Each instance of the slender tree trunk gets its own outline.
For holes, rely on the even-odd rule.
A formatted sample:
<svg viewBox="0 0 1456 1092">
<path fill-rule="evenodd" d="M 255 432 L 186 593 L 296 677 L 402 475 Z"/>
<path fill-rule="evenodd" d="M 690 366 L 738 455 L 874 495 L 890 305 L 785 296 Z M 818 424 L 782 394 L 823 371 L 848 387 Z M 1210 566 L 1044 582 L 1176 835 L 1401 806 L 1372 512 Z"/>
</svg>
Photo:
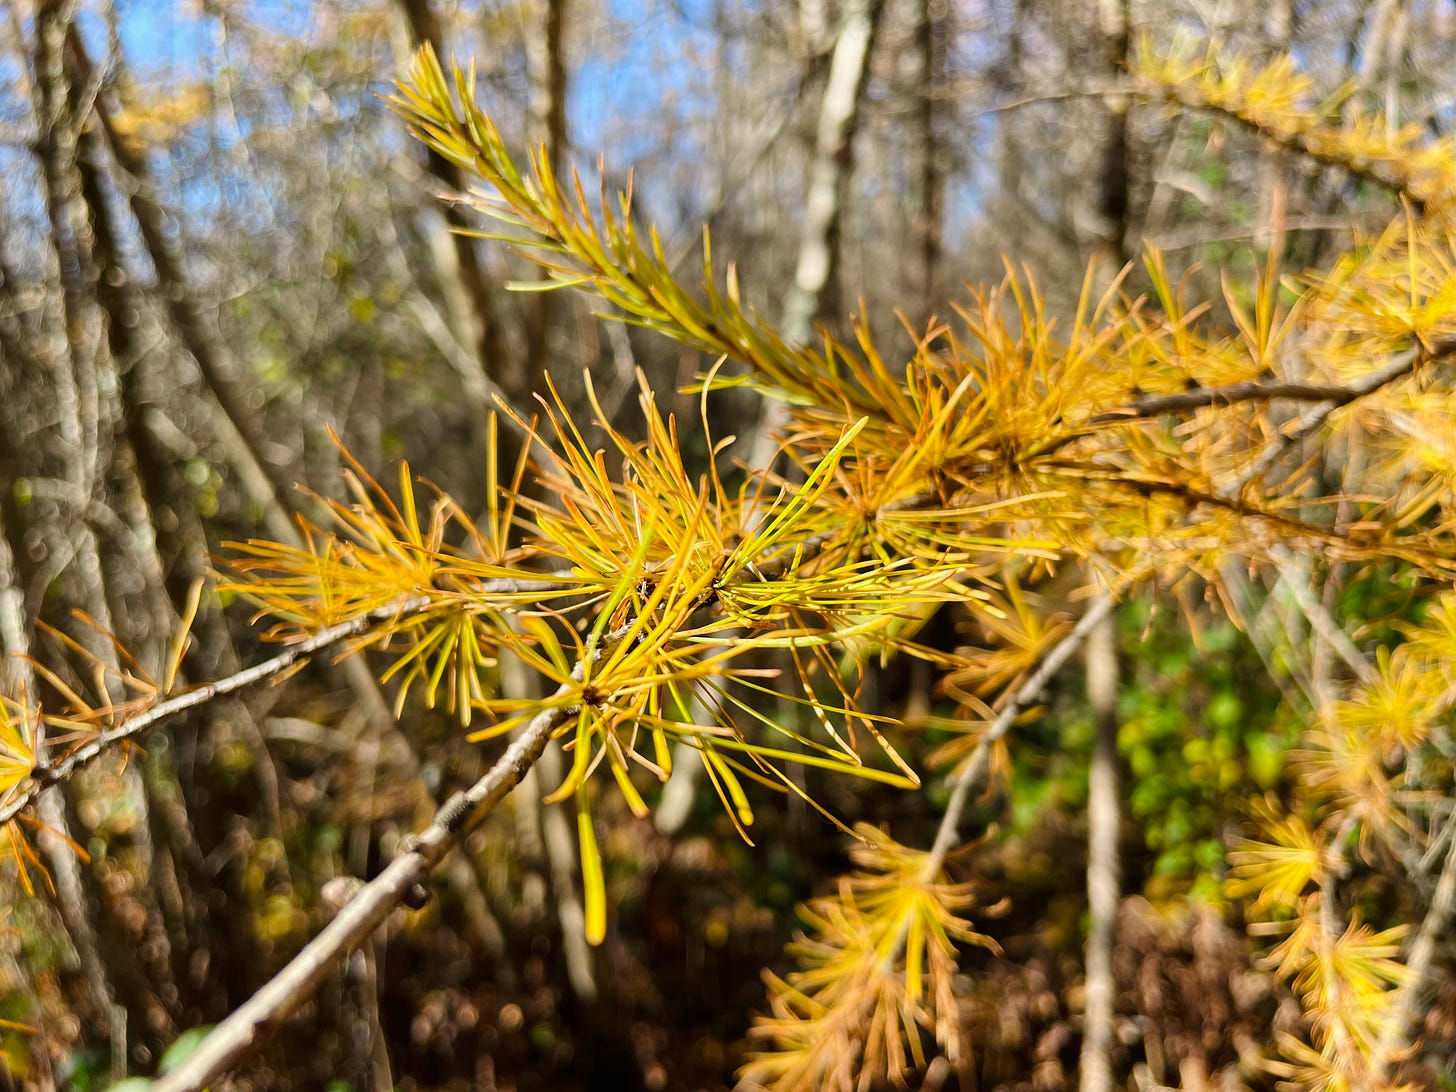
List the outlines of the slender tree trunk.
<svg viewBox="0 0 1456 1092">
<path fill-rule="evenodd" d="M 938 293 L 938 275 L 943 249 L 945 191 L 949 154 L 943 131 L 944 97 L 946 89 L 946 54 L 950 15 L 949 5 L 933 0 L 918 0 L 915 36 L 919 73 L 915 128 L 920 159 L 916 209 L 912 210 L 912 227 L 915 239 L 911 283 L 915 295 L 908 309 L 910 314 L 926 319 L 935 310 Z"/>
<path fill-rule="evenodd" d="M 523 359 L 507 346 L 494 302 L 495 289 L 474 240 L 458 232 L 471 226 L 463 208 L 455 202 L 432 202 L 432 210 L 440 207 L 449 239 L 447 246 L 442 238 L 434 249 L 442 276 L 456 289 L 455 298 L 467 301 L 469 307 L 451 306 L 452 318 L 472 342 L 481 373 L 504 391 L 507 398 L 519 409 L 527 410 L 534 381 Z M 412 48 L 429 43 L 442 59 L 449 57 L 442 27 L 430 0 L 396 0 L 409 28 Z M 459 169 L 431 149 L 427 155 L 427 170 L 449 193 L 461 193 L 467 188 Z"/>
<path fill-rule="evenodd" d="M 839 260 L 839 231 L 847 182 L 853 161 L 852 142 L 859 123 L 870 59 L 881 24 L 884 0 L 852 0 L 846 7 L 832 57 L 820 111 L 813 156 L 810 164 L 804 216 L 794 276 L 784 302 L 780 329 L 790 341 L 806 342 L 813 336 L 812 324 L 819 313 L 824 292 L 833 280 Z"/>
<path fill-rule="evenodd" d="M 566 105 L 567 79 L 563 41 L 567 0 L 535 0 L 526 38 L 530 91 L 528 131 L 532 154 L 543 152 L 556 171 L 564 171 L 563 157 L 567 146 L 567 126 Z M 547 360 L 547 341 L 557 298 L 556 292 L 535 292 L 526 316 L 527 342 L 526 363 L 529 383 L 539 383 Z M 550 279 L 544 268 L 537 271 L 538 280 Z"/>
<path fill-rule="evenodd" d="M 1091 631 L 1086 648 L 1087 690 L 1095 725 L 1089 776 L 1088 811 L 1088 871 L 1089 930 L 1086 945 L 1086 1003 L 1079 1086 L 1081 1092 L 1109 1092 L 1113 1086 L 1111 1058 L 1115 1004 L 1115 984 L 1112 961 L 1116 937 L 1116 919 L 1120 896 L 1120 864 L 1118 846 L 1120 816 L 1116 710 L 1118 683 L 1115 619 L 1111 614 Z"/>
<path fill-rule="evenodd" d="M 851 0 L 844 12 L 819 113 L 814 153 L 810 163 L 804 214 L 794 276 L 784 301 L 779 329 L 790 342 L 807 343 L 813 335 L 813 323 L 820 311 L 824 292 L 834 276 L 839 259 L 839 230 L 845 191 L 852 164 L 852 142 L 859 123 L 864 87 L 869 75 L 869 61 L 881 23 L 883 0 Z M 776 437 L 787 419 L 787 405 L 771 400 L 763 412 L 748 461 L 749 466 L 764 467 L 772 464 L 777 447 Z"/>
<path fill-rule="evenodd" d="M 1089 926 L 1085 952 L 1086 979 L 1084 1029 L 1079 1072 L 1079 1092 L 1109 1092 L 1113 1086 L 1112 1053 L 1116 993 L 1112 959 L 1116 940 L 1116 918 L 1121 895 L 1119 849 L 1120 808 L 1117 739 L 1117 705 L 1118 683 L 1115 618 L 1111 614 L 1091 632 L 1086 653 L 1088 695 L 1096 727 L 1089 769 L 1087 882 Z M 1129 100 L 1123 96 L 1109 96 L 1097 212 L 1100 254 L 1104 255 L 1103 277 L 1110 277 L 1128 260 L 1128 225 L 1130 221 Z M 1130 35 L 1128 0 L 1099 0 L 1097 15 L 1107 73 L 1111 79 L 1119 79 L 1128 54 Z"/>
</svg>

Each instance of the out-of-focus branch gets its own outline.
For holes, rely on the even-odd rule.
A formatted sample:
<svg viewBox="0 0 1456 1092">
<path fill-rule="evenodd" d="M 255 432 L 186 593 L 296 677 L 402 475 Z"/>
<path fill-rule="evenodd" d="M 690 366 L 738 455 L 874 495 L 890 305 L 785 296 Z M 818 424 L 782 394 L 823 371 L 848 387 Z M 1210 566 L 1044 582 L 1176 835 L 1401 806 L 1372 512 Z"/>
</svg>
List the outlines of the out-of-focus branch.
<svg viewBox="0 0 1456 1092">
<path fill-rule="evenodd" d="M 1301 131 L 1281 132 L 1257 123 L 1230 106 L 1206 101 L 1195 89 L 1160 84 L 1136 77 L 1133 82 L 1138 91 L 1150 98 L 1169 100 L 1189 109 L 1205 112 L 1225 118 L 1251 130 L 1280 150 L 1294 153 L 1316 163 L 1337 168 L 1356 176 L 1367 178 L 1408 201 L 1417 212 L 1424 212 L 1427 200 L 1412 190 L 1409 178 L 1390 161 L 1370 158 L 1356 159 L 1325 146 L 1318 139 L 1318 134 Z M 1352 102 L 1358 96 L 1350 95 Z"/>
<path fill-rule="evenodd" d="M 1386 1077 L 1392 1063 L 1409 1044 L 1412 1026 L 1430 1004 L 1430 987 L 1436 982 L 1431 972 L 1442 940 L 1449 936 L 1449 928 L 1456 915 L 1456 837 L 1452 837 L 1431 902 L 1417 933 L 1406 962 L 1409 978 L 1399 991 L 1384 1032 L 1377 1044 L 1372 1068 L 1376 1080 Z"/>
<path fill-rule="evenodd" d="M 1092 600 L 1083 616 L 1069 633 L 1043 657 L 1039 666 L 1019 687 L 988 727 L 975 749 L 953 778 L 953 788 L 922 874 L 929 879 L 937 876 L 960 836 L 960 825 L 973 790 L 980 784 L 986 773 L 992 748 L 1002 739 L 1025 710 L 1039 700 L 1047 685 L 1111 612 L 1116 601 L 1110 592 L 1101 592 Z"/>
</svg>

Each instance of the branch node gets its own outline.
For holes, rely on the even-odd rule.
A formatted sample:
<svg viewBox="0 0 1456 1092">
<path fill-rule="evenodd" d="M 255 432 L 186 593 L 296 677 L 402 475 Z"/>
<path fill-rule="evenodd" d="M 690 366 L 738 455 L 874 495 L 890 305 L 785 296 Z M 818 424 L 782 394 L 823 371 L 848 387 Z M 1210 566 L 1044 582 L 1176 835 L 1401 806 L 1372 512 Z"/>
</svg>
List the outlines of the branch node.
<svg viewBox="0 0 1456 1092">
<path fill-rule="evenodd" d="M 421 910 L 430 903 L 431 893 L 427 886 L 421 882 L 416 881 L 407 887 L 401 898 L 403 905 L 412 910 Z"/>
</svg>

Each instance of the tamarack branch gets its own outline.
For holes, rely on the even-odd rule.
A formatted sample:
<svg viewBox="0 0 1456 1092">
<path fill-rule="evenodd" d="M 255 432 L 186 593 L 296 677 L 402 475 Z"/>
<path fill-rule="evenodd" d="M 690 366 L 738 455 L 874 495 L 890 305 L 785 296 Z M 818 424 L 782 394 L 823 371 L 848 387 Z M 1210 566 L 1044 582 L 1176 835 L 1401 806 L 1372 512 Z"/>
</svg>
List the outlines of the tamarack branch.
<svg viewBox="0 0 1456 1092">
<path fill-rule="evenodd" d="M 863 313 L 850 342 L 785 336 L 746 305 L 735 270 L 719 271 L 705 230 L 701 278 L 680 276 L 654 230 L 640 226 L 630 191 L 593 196 L 542 147 L 522 164 L 476 99 L 472 73 L 442 65 L 427 43 L 390 104 L 438 159 L 436 174 L 477 176 L 489 189 L 455 203 L 495 225 L 541 272 L 532 290 L 575 288 L 604 300 L 618 317 L 719 362 L 697 380 L 705 460 L 685 455 L 681 423 L 638 371 L 642 440 L 618 431 L 588 377 L 584 399 L 603 440 L 593 440 L 549 375 L 537 418 L 499 407 L 525 441 L 514 468 L 502 468 L 491 417 L 485 476 L 502 487 L 477 521 L 441 490 L 421 490 L 405 466 L 391 494 L 345 452 L 352 503 L 325 501 L 322 524 L 230 546 L 221 587 L 253 603 L 285 646 L 271 659 L 174 693 L 182 637 L 160 684 L 129 703 L 108 692 L 125 672 L 117 656 L 89 705 L 60 671 L 38 670 L 70 707 L 43 712 L 35 693 L 6 698 L 1 822 L 23 868 L 21 820 L 41 794 L 168 721 L 288 674 L 321 653 L 371 657 L 402 712 L 412 696 L 453 715 L 473 740 L 510 739 L 482 777 L 449 799 L 281 970 L 152 1085 L 167 1092 L 202 1089 L 247 1060 L 399 907 L 421 908 L 433 873 L 557 745 L 568 767 L 542 800 L 575 808 L 585 935 L 599 944 L 607 933 L 606 881 L 595 825 L 605 784 L 638 819 L 651 812 L 641 782 L 666 782 L 683 754 L 696 761 L 733 828 L 752 841 L 755 790 L 791 795 L 856 837 L 855 873 L 805 908 L 797 971 L 766 974 L 767 1000 L 739 1075 L 743 1088 L 851 1090 L 926 1068 L 925 1033 L 951 1064 L 965 1061 L 954 978 L 963 950 L 1001 951 L 976 919 L 990 916 L 983 883 L 951 877 L 975 794 L 1010 777 L 1010 738 L 1094 631 L 1141 589 L 1192 588 L 1235 614 L 1245 572 L 1279 580 L 1318 653 L 1291 704 L 1306 724 L 1286 799 L 1260 799 L 1228 860 L 1228 897 L 1245 900 L 1253 926 L 1289 932 L 1267 958 L 1305 1023 L 1271 1048 L 1268 1070 L 1299 1088 L 1386 1081 L 1411 1052 L 1456 896 L 1456 851 L 1441 845 L 1424 756 L 1445 755 L 1456 645 L 1456 554 L 1450 543 L 1456 450 L 1431 423 L 1448 419 L 1456 318 L 1449 216 L 1456 194 L 1450 148 L 1404 129 L 1336 121 L 1286 59 L 1257 70 L 1142 50 L 1131 85 L 1149 110 L 1168 101 L 1207 111 L 1273 144 L 1378 182 L 1404 202 L 1389 230 L 1326 275 L 1295 283 L 1282 274 L 1274 250 L 1251 286 L 1224 286 L 1223 320 L 1185 304 L 1157 249 L 1112 279 L 1092 264 L 1071 316 L 1054 316 L 1028 274 L 974 292 L 954 324 L 926 323 L 907 357 L 888 362 Z M 920 786 L 922 762 L 950 787 L 930 846 L 917 849 L 866 823 L 851 828 L 813 794 L 800 769 L 905 789 Z M 1395 570 L 1425 597 L 1368 655 L 1313 586 L 1304 554 L 1330 569 Z M 863 680 L 889 661 L 930 665 L 955 715 L 935 719 L 951 741 L 930 753 L 907 722 L 862 703 Z M 706 406 L 726 388 L 747 386 L 776 402 L 783 471 L 732 467 Z M 1417 929 L 1360 919 L 1357 870 L 1386 857 L 1430 890 Z M 1338 489 L 1314 482 L 1307 447 L 1335 434 L 1347 445 L 1378 435 L 1382 472 L 1362 479 L 1352 457 Z M 1030 608 L 1026 586 L 1072 571 L 1078 620 Z M 969 638 L 948 649 L 923 633 L 936 613 L 954 607 Z M 506 693 L 500 682 L 508 662 L 539 683 L 540 695 Z M 48 148 L 58 178 L 73 152 L 53 134 Z M 123 147 L 109 104 L 107 140 Z"/>
</svg>

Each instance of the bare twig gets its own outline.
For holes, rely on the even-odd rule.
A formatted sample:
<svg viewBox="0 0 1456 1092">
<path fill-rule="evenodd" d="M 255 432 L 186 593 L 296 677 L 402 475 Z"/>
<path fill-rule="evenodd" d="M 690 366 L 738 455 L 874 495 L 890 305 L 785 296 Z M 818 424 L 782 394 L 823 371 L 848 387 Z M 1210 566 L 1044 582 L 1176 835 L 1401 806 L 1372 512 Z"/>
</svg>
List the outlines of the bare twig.
<svg viewBox="0 0 1456 1092">
<path fill-rule="evenodd" d="M 981 782 L 986 772 L 992 747 L 1003 738 L 1025 710 L 1037 701 L 1048 684 L 1102 621 L 1109 616 L 1116 602 L 1112 593 L 1103 591 L 1092 600 L 1083 616 L 1069 633 L 1045 655 L 1035 672 L 1025 680 L 998 714 L 982 737 L 973 753 L 953 779 L 953 789 L 922 873 L 928 879 L 938 875 L 946 858 L 958 840 L 960 824 L 973 789 Z"/>
<path fill-rule="evenodd" d="M 960 826 L 974 789 L 982 783 L 987 771 L 991 750 L 1008 732 L 1025 710 L 1039 700 L 1046 687 L 1066 663 L 1110 615 L 1117 600 L 1110 592 L 1102 591 L 1092 600 L 1083 616 L 1069 633 L 1045 654 L 1036 670 L 1018 688 L 998 713 L 970 756 L 950 779 L 953 787 L 931 848 L 920 870 L 920 881 L 933 883 L 940 874 L 947 858 L 960 839 Z M 906 917 L 894 942 L 887 951 L 882 962 L 888 968 L 903 956 L 910 924 Z"/>
<path fill-rule="evenodd" d="M 28 781 L 0 808 L 0 825 L 12 819 L 49 785 L 62 781 L 119 743 L 136 738 L 164 720 L 207 704 L 217 698 L 236 693 L 280 674 L 311 655 L 344 639 L 363 633 L 384 619 L 422 609 L 426 602 L 422 599 L 355 618 L 320 631 L 312 637 L 286 649 L 275 657 L 157 704 L 146 710 L 96 734 L 54 762 L 33 770 Z"/>
<path fill-rule="evenodd" d="M 198 1092 L 220 1075 L 255 1054 L 272 1031 L 310 997 L 344 955 L 362 945 L 398 905 L 420 907 L 428 896 L 422 884 L 446 855 L 470 835 L 540 759 L 555 731 L 578 714 L 578 706 L 554 705 L 549 702 L 512 741 L 503 755 L 467 790 L 454 794 L 436 812 L 425 830 L 403 840 L 395 860 L 373 880 L 361 886 L 326 927 L 252 997 L 215 1027 L 181 1065 L 155 1082 L 153 1092 Z M 574 666 L 570 680 L 555 691 L 554 700 L 572 693 L 584 676 L 587 664 L 626 640 L 633 626 L 629 623 L 611 633 Z"/>
<path fill-rule="evenodd" d="M 271 1032 L 289 1017 L 327 979 L 342 956 L 360 946 L 398 906 L 416 901 L 419 888 L 447 853 L 474 831 L 540 757 L 555 730 L 574 715 L 574 708 L 549 708 L 537 715 L 485 775 L 467 790 L 451 797 L 437 812 L 427 828 L 409 841 L 382 874 L 363 886 L 319 934 L 251 998 L 215 1027 L 182 1063 L 154 1083 L 154 1092 L 196 1092 L 255 1053 Z"/>
<path fill-rule="evenodd" d="M 1376 1047 L 1373 1065 L 1374 1076 L 1377 1081 L 1385 1077 L 1391 1065 L 1409 1044 L 1411 1027 L 1429 1004 L 1431 986 L 1436 981 L 1432 973 L 1440 942 L 1448 936 L 1451 923 L 1456 914 L 1456 838 L 1452 838 L 1430 905 L 1413 942 L 1406 963 L 1409 977 L 1399 990 L 1390 1016 Z"/>
<path fill-rule="evenodd" d="M 347 639 L 367 632 L 378 625 L 422 611 L 439 602 L 431 596 L 419 596 L 408 598 L 326 628 L 290 646 L 272 658 L 159 703 L 95 734 L 51 764 L 37 767 L 0 807 L 0 826 L 15 818 L 46 787 L 66 779 L 119 743 L 137 738 L 164 720 L 205 705 L 218 698 L 234 694 L 279 675 L 318 652 Z M 529 590 L 542 590 L 561 585 L 559 574 L 543 573 L 540 579 L 509 579 L 484 582 L 477 588 L 481 595 L 518 593 Z"/>
<path fill-rule="evenodd" d="M 1135 421 L 1212 406 L 1282 399 L 1316 404 L 1292 429 L 1271 442 L 1256 459 L 1253 466 L 1228 487 L 1219 491 L 1224 501 L 1236 497 L 1244 485 L 1272 467 L 1290 447 L 1316 432 L 1337 408 L 1348 405 L 1417 370 L 1421 366 L 1456 354 L 1456 338 L 1445 338 L 1426 348 L 1412 348 L 1393 356 L 1387 364 L 1344 386 L 1283 382 L 1251 381 L 1211 388 L 1200 388 L 1175 394 L 1142 396 L 1119 408 L 1088 418 L 1088 424 L 1093 426 Z M 1086 435 L 1075 431 L 1057 436 L 1027 454 L 1027 458 L 1046 458 Z"/>
<path fill-rule="evenodd" d="M 1456 352 L 1456 339 L 1444 339 L 1427 350 L 1413 349 L 1400 353 L 1383 367 L 1369 372 L 1348 385 L 1325 385 L 1294 382 L 1272 382 L 1250 381 L 1213 388 L 1201 388 L 1169 395 L 1149 396 L 1134 400 L 1128 406 L 1092 417 L 1093 423 L 1152 417 L 1210 406 L 1279 399 L 1328 404 L 1320 423 L 1333 410 L 1374 392 L 1383 386 L 1414 371 L 1417 366 Z"/>
</svg>

